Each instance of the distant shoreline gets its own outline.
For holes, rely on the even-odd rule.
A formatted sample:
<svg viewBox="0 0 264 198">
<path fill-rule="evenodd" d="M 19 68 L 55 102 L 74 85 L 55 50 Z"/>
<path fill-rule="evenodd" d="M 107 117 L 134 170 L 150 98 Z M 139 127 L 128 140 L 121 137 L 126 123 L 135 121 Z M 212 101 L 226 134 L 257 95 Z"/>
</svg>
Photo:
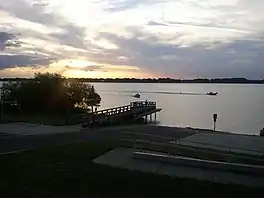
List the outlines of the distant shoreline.
<svg viewBox="0 0 264 198">
<path fill-rule="evenodd" d="M 183 79 L 160 78 L 155 79 L 153 78 L 138 79 L 134 78 L 112 78 L 114 79 L 108 78 L 104 79 L 102 78 L 98 78 L 94 79 L 90 78 L 69 78 L 69 80 L 76 80 L 84 82 L 93 83 L 179 83 L 177 84 L 184 83 L 188 83 L 192 84 L 196 83 L 203 84 L 264 84 L 264 79 L 262 80 L 249 80 L 245 78 L 225 78 L 205 79 L 193 79 L 189 80 Z M 1 77 L 0 82 L 21 81 L 27 81 L 34 80 L 31 78 L 2 78 Z"/>
</svg>

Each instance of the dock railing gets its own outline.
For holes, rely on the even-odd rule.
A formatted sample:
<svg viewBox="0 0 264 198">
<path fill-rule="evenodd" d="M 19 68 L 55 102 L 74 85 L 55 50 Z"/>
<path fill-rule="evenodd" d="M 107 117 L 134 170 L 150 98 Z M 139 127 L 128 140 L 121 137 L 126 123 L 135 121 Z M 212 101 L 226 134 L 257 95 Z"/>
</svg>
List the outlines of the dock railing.
<svg viewBox="0 0 264 198">
<path fill-rule="evenodd" d="M 84 127 L 90 125 L 94 123 L 100 123 L 113 121 L 115 118 L 120 120 L 125 117 L 129 116 L 134 117 L 139 115 L 143 113 L 146 113 L 152 110 L 156 110 L 156 102 L 148 101 L 134 101 L 136 102 L 132 102 L 128 105 L 111 108 L 97 111 L 86 114 L 83 118 L 82 122 Z"/>
</svg>

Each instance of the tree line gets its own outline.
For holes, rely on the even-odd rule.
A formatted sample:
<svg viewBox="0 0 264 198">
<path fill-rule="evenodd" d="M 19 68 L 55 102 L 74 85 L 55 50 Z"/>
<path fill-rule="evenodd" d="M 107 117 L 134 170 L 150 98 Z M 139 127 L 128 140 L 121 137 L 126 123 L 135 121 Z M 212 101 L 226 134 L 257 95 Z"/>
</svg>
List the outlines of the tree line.
<svg viewBox="0 0 264 198">
<path fill-rule="evenodd" d="M 96 82 L 117 83 L 228 83 L 233 84 L 231 83 L 242 84 L 264 84 L 264 79 L 262 80 L 251 80 L 244 78 L 219 78 L 209 79 L 205 78 L 191 79 L 190 80 L 186 79 L 182 79 L 162 78 L 145 78 L 141 79 L 133 78 L 73 78 L 69 80 L 75 80 L 79 82 Z M 33 79 L 27 78 L 2 78 L 0 81 L 22 81 L 20 80 L 26 81 L 30 81 Z"/>
</svg>

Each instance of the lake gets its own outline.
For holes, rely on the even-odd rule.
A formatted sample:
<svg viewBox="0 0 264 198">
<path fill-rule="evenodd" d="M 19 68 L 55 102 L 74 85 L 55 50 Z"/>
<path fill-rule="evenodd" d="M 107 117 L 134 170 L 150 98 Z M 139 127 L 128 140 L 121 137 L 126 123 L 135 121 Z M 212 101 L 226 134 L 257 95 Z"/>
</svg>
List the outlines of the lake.
<svg viewBox="0 0 264 198">
<path fill-rule="evenodd" d="M 143 100 L 156 101 L 158 107 L 162 108 L 161 112 L 156 115 L 160 125 L 167 126 L 189 127 L 213 129 L 213 121 L 212 117 L 214 113 L 218 113 L 218 118 L 216 126 L 217 130 L 226 131 L 235 133 L 252 134 L 259 135 L 260 130 L 264 127 L 264 85 L 232 84 L 158 84 L 130 83 L 93 83 L 96 89 L 102 98 L 102 101 L 100 109 L 113 107 L 128 104 L 132 101 L 139 100 Z M 209 92 L 218 92 L 218 96 L 209 96 L 205 94 Z M 135 93 L 142 95 L 140 99 L 132 98 Z"/>
</svg>

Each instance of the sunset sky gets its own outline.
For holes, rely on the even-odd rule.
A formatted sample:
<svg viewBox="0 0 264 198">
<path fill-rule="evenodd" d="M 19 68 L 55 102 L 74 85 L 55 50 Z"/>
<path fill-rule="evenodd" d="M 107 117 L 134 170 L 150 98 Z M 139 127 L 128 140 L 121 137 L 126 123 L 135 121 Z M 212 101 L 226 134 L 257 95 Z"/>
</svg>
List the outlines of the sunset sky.
<svg viewBox="0 0 264 198">
<path fill-rule="evenodd" d="M 149 77 L 195 78 L 236 77 L 246 77 L 250 79 L 264 79 L 264 0 L 0 0 L 0 77 L 31 77 L 36 72 L 58 72 L 67 77 L 108 78 L 117 77 L 134 77 L 138 78 Z"/>
</svg>

